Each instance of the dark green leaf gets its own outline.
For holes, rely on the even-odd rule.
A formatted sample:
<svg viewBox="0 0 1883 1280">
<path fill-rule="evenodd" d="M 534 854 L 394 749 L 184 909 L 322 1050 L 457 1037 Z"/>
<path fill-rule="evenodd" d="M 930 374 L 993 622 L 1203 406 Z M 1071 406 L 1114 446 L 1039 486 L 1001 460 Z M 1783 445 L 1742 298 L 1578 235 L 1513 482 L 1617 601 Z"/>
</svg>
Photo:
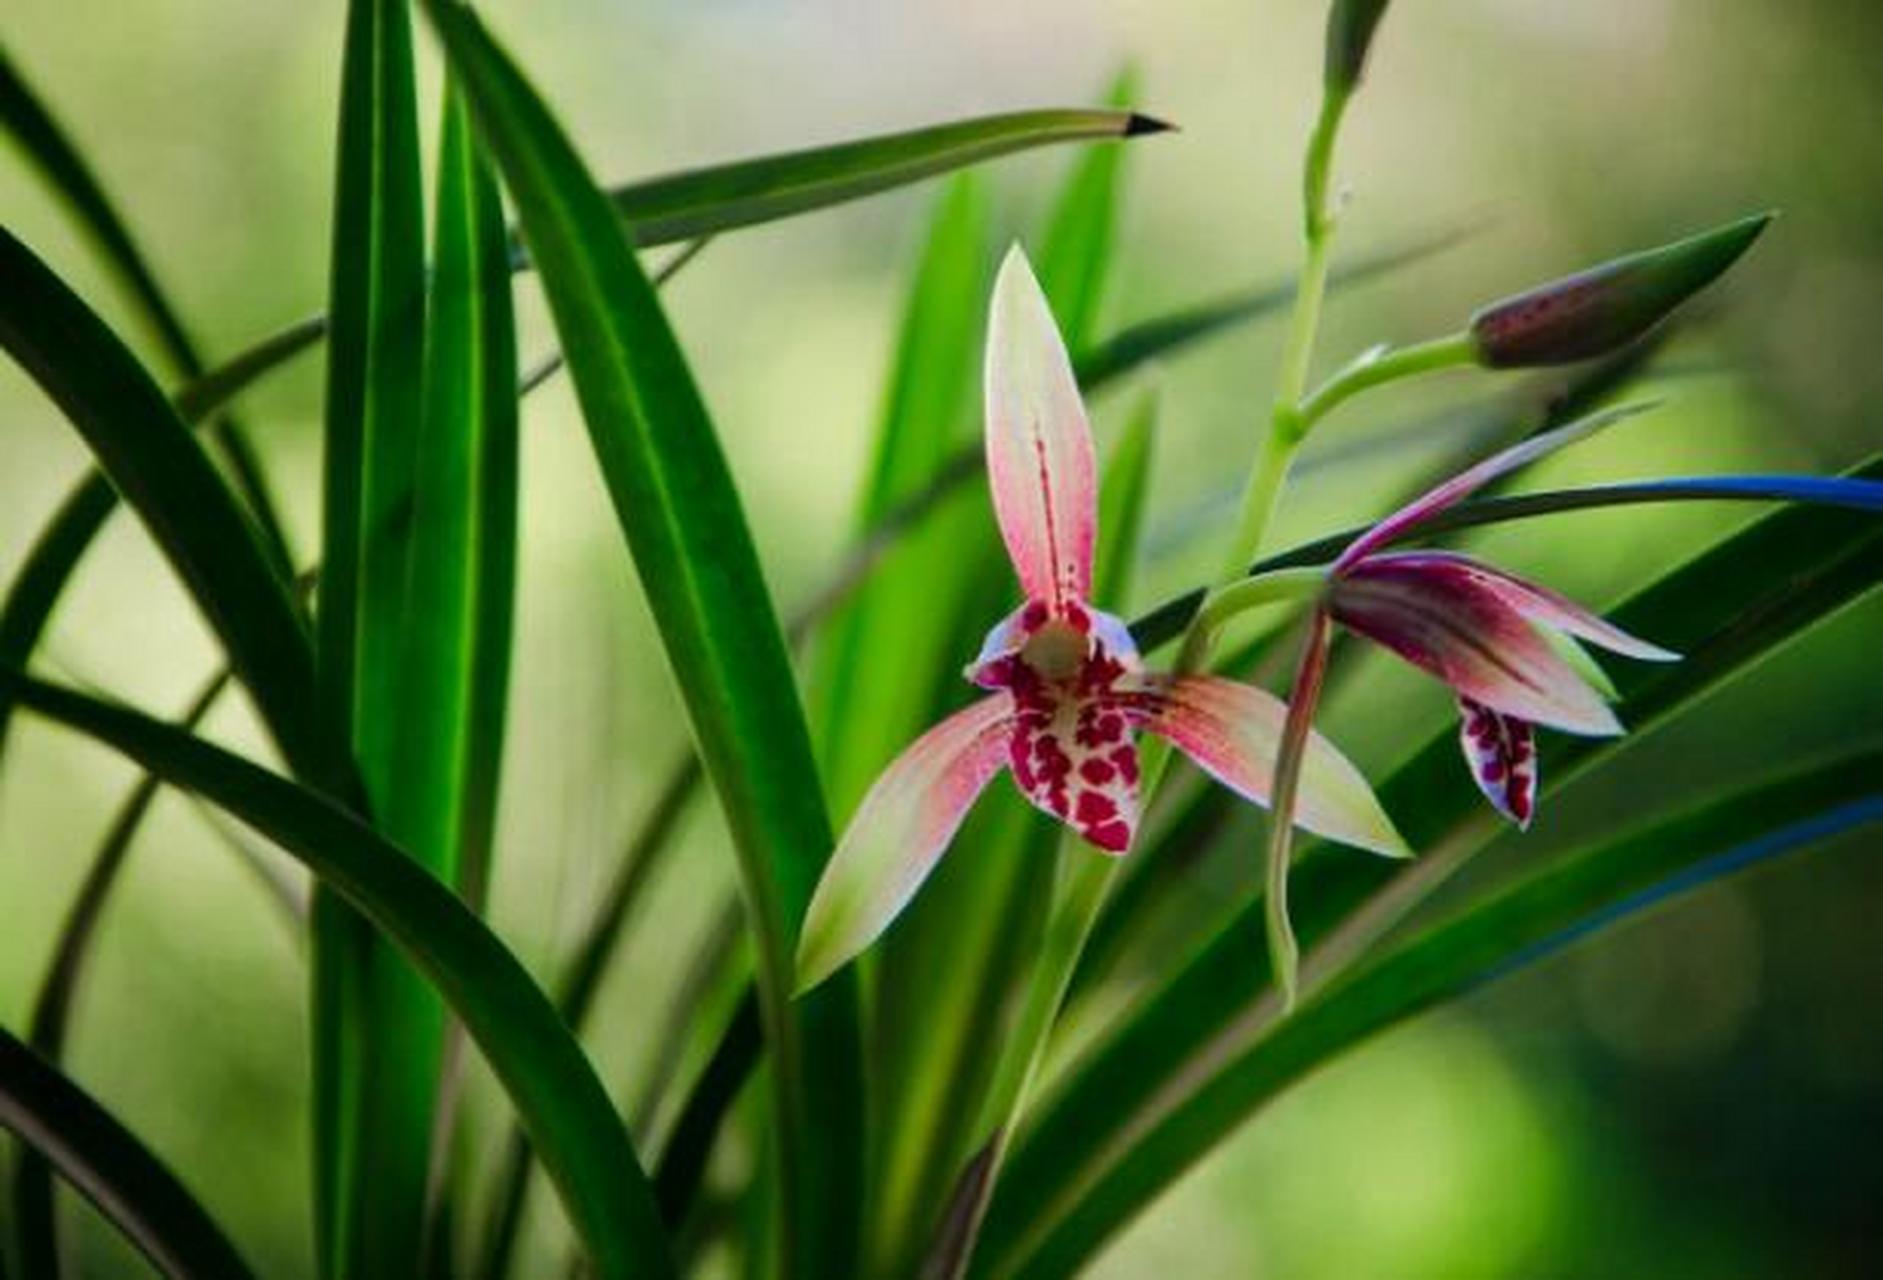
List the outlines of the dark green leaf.
<svg viewBox="0 0 1883 1280">
<path fill-rule="evenodd" d="M 0 1126 L 14 1133 L 92 1203 L 163 1274 L 175 1280 L 243 1280 L 252 1275 L 227 1238 L 168 1169 L 125 1128 L 78 1087 L 5 1031 L 0 1029 Z"/>
<path fill-rule="evenodd" d="M 526 242 L 539 269 L 590 436 L 691 719 L 702 759 L 721 800 L 739 857 L 757 957 L 760 997 L 777 1103 L 771 1138 L 780 1158 L 786 1271 L 807 1276 L 840 1275 L 852 1270 L 858 1205 L 861 1107 L 854 984 L 846 980 L 828 984 L 809 1000 L 790 1001 L 793 939 L 832 839 L 791 670 L 739 503 L 713 430 L 675 339 L 614 211 L 537 95 L 468 10 L 437 2 L 426 7 L 516 205 Z"/>
<path fill-rule="evenodd" d="M 251 691 L 279 747 L 299 769 L 317 762 L 311 645 L 287 585 L 273 569 L 248 520 L 196 441 L 143 369 L 104 324 L 18 240 L 0 229 L 0 342 L 52 398 L 82 435 L 111 483 L 131 503 L 214 627 L 238 676 Z M 8 627 L 3 636 L 9 647 L 21 638 Z M 36 579 L 30 591 L 42 595 L 48 583 Z"/>
<path fill-rule="evenodd" d="M 1020 150 L 1060 142 L 1120 139 L 1163 131 L 1167 124 L 1133 112 L 1118 110 L 1050 109 L 986 116 L 910 131 L 770 156 L 641 181 L 617 189 L 610 194 L 641 246 L 666 243 L 774 220 L 866 196 Z"/>
<path fill-rule="evenodd" d="M 316 619 L 323 744 L 336 760 L 351 751 L 373 811 L 385 816 L 393 802 L 395 734 L 401 724 L 401 652 L 420 423 L 426 276 L 422 193 L 409 0 L 351 0 L 347 8 L 330 266 L 330 324 L 323 446 L 323 543 Z M 315 1250 L 324 1280 L 358 1280 L 415 1273 L 422 1251 L 426 1188 L 444 1031 L 442 1007 L 425 984 L 352 910 L 321 885 L 312 906 Z M 406 845 L 417 857 L 434 857 L 436 845 Z M 411 824 L 413 800 L 401 797 Z"/>
<path fill-rule="evenodd" d="M 599 1081 L 551 1003 L 485 925 L 408 855 L 337 804 L 212 745 L 142 715 L 0 668 L 0 689 L 24 707 L 105 742 L 173 786 L 196 792 L 238 817 L 302 862 L 403 949 L 451 1005 L 497 1074 L 563 1196 L 564 1204 L 603 1278 L 672 1275 L 650 1185 Z"/>
</svg>

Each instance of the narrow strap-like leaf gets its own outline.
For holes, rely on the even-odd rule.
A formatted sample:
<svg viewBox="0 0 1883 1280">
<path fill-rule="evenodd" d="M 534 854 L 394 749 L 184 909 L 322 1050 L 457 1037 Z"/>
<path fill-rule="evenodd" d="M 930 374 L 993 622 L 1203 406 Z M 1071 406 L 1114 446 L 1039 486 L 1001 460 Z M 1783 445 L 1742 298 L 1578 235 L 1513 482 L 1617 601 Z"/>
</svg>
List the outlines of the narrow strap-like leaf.
<svg viewBox="0 0 1883 1280">
<path fill-rule="evenodd" d="M 395 736 L 403 720 L 401 662 L 420 424 L 426 285 L 422 186 L 409 0 L 349 0 L 345 27 L 330 259 L 330 327 L 324 412 L 321 575 L 316 621 L 322 743 L 331 760 L 356 759 L 369 802 L 383 820 L 393 797 Z M 416 973 L 341 899 L 323 884 L 316 889 L 311 916 L 314 1232 L 316 1259 L 323 1280 L 359 1280 L 415 1272 L 422 1250 L 426 1188 L 444 1032 L 443 1008 Z M 401 845 L 420 857 L 439 853 L 430 841 Z"/>
<path fill-rule="evenodd" d="M 790 1000 L 792 943 L 832 839 L 793 677 L 749 532 L 714 432 L 676 341 L 616 215 L 540 98 L 467 9 L 434 2 L 426 7 L 517 208 L 525 240 L 539 269 L 594 448 L 737 849 L 751 921 L 776 1104 L 772 1139 L 779 1156 L 787 1272 L 806 1276 L 843 1275 L 852 1269 L 860 1192 L 861 1096 L 854 986 L 844 977 L 795 1004 Z"/>
<path fill-rule="evenodd" d="M 110 1114 L 81 1089 L 4 1030 L 0 1028 L 0 1126 L 14 1133 L 88 1200 L 164 1275 L 174 1280 L 247 1280 L 252 1274 L 225 1235 L 172 1173 Z"/>
<path fill-rule="evenodd" d="M 152 718 L 0 668 L 0 689 L 30 710 L 101 740 L 173 785 L 194 791 L 240 818 L 304 864 L 396 943 L 432 982 L 467 1028 L 512 1099 L 601 1277 L 665 1277 L 673 1274 L 651 1189 L 605 1091 L 554 1007 L 511 953 L 452 893 L 398 848 L 344 809 L 307 789 Z"/>
</svg>

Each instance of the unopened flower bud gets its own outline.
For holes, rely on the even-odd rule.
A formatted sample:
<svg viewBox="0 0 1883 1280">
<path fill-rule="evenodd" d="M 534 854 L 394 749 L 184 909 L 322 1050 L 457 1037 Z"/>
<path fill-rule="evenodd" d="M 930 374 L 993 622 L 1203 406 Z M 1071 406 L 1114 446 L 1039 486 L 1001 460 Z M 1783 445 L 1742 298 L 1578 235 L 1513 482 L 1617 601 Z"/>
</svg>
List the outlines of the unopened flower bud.
<svg viewBox="0 0 1883 1280">
<path fill-rule="evenodd" d="M 1469 325 L 1481 364 L 1495 368 L 1518 368 L 1564 364 L 1609 354 L 1641 336 L 1720 275 L 1745 252 L 1774 216 L 1765 212 L 1666 246 L 1623 257 L 1490 305 L 1474 315 Z"/>
</svg>

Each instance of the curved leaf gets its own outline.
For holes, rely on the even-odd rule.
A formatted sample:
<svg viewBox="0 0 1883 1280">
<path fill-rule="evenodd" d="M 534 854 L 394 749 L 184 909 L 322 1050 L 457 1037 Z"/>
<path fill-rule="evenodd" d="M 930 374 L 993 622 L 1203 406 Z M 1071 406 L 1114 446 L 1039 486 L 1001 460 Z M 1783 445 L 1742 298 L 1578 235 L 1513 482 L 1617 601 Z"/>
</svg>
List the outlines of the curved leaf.
<svg viewBox="0 0 1883 1280">
<path fill-rule="evenodd" d="M 333 802 L 199 739 L 146 716 L 0 668 L 0 689 L 22 706 L 106 743 L 174 786 L 194 791 L 243 820 L 303 863 L 402 948 L 408 959 L 427 975 L 465 1025 L 512 1099 L 601 1277 L 670 1277 L 672 1269 L 650 1185 L 598 1079 L 554 1008 L 512 954 L 455 896 L 400 849 Z"/>
<path fill-rule="evenodd" d="M 84 437 L 106 477 L 137 511 L 209 620 L 282 751 L 300 770 L 317 762 L 312 646 L 287 584 L 270 564 L 249 522 L 201 448 L 150 378 L 104 323 L 18 240 L 0 228 L 0 344 L 24 367 Z M 32 590 L 42 593 L 49 584 L 36 578 Z"/>
<path fill-rule="evenodd" d="M 1485 901 L 1469 906 L 1331 987 L 1250 1047 L 1226 1059 L 1150 1129 L 1133 1135 L 1130 1147 L 1066 1203 L 1066 1212 L 994 1275 L 1069 1276 L 1170 1181 L 1172 1169 L 1185 1167 L 1265 1102 L 1339 1053 L 1392 1025 L 1537 961 L 1626 917 L 1720 878 L 1883 820 L 1883 751 L 1875 750 L 1756 787 L 1623 837 L 1599 842 Z"/>
<path fill-rule="evenodd" d="M 594 448 L 735 842 L 756 946 L 760 996 L 776 1093 L 773 1139 L 782 1164 L 783 1248 L 789 1273 L 810 1276 L 846 1274 L 856 1245 L 861 1105 L 854 985 L 842 978 L 795 1005 L 790 999 L 792 939 L 833 841 L 792 674 L 752 543 L 714 431 L 671 330 L 614 212 L 542 102 L 469 11 L 437 1 L 426 8 L 519 212 L 525 238 L 540 272 Z"/>
<path fill-rule="evenodd" d="M 84 1196 L 163 1274 L 175 1280 L 245 1280 L 253 1274 L 215 1223 L 167 1168 L 112 1116 L 64 1076 L 0 1028 L 0 1127 L 12 1131 Z"/>
</svg>

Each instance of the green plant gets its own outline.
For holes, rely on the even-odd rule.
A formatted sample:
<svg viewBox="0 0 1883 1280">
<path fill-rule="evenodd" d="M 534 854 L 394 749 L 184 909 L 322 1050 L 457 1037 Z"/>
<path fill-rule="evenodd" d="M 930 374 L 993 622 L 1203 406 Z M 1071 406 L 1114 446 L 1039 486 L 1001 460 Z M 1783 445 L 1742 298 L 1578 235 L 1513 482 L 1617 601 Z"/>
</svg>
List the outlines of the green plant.
<svg viewBox="0 0 1883 1280">
<path fill-rule="evenodd" d="M 1669 719 L 1873 588 L 1883 573 L 1883 479 L 1874 460 L 1841 477 L 1750 474 L 1475 497 L 1517 467 L 1651 406 L 1602 406 L 1650 360 L 1673 312 L 1732 266 L 1769 223 L 1762 214 L 1493 303 L 1435 340 L 1369 350 L 1311 386 L 1321 309 L 1334 286 L 1440 248 L 1449 236 L 1335 273 L 1330 185 L 1340 127 L 1389 6 L 1336 0 L 1329 14 L 1322 106 L 1306 151 L 1300 277 L 1097 336 L 1129 140 L 1164 132 L 1121 79 L 1111 108 L 991 116 L 603 189 L 527 75 L 461 3 L 421 0 L 447 69 L 428 248 L 411 4 L 349 0 L 328 311 L 208 369 L 87 164 L 9 61 L 0 65 L 0 115 L 150 321 L 183 387 L 171 396 L 90 305 L 11 231 L 0 233 L 0 344 L 70 422 L 96 461 L 27 552 L 0 608 L 0 748 L 18 710 L 87 734 L 145 771 L 93 861 L 23 1041 L 0 1033 L 0 1123 L 19 1137 L 0 1254 L 31 1278 L 63 1275 L 51 1179 L 76 1187 L 165 1275 L 248 1275 L 220 1227 L 138 1139 L 59 1071 L 66 1019 L 108 896 L 159 785 L 180 788 L 258 832 L 312 872 L 313 1236 L 321 1276 L 512 1275 L 524 1200 L 539 1162 L 595 1276 L 675 1276 L 729 1237 L 754 1275 L 959 1277 L 1068 1275 L 1226 1133 L 1290 1083 L 1367 1036 L 1673 893 L 1883 818 L 1873 743 L 1807 771 L 1791 768 L 1579 848 L 1402 936 L 1395 927 L 1499 834 L 1495 818 L 1468 803 L 1449 733 L 1420 747 L 1376 788 L 1313 725 L 1336 625 L 1388 647 L 1456 689 L 1471 776 L 1503 817 L 1526 827 L 1542 794 L 1619 756 L 1619 730 Z M 939 202 L 905 313 L 852 550 L 803 608 L 781 616 L 712 421 L 657 291 L 713 238 L 1051 143 L 1087 143 L 1032 255 L 1011 249 L 991 290 L 984 469 L 970 387 L 987 311 L 988 209 L 977 176 L 958 172 Z M 535 981 L 489 924 L 517 583 L 519 402 L 563 364 L 687 717 L 693 752 L 670 769 L 553 993 Z M 1081 403 L 1205 337 L 1286 309 L 1282 366 L 1215 580 L 1126 624 L 1119 616 L 1144 526 L 1159 404 L 1145 395 L 1101 467 Z M 1351 400 L 1441 369 L 1523 370 L 1593 360 L 1546 422 L 1499 412 L 1507 448 L 1466 447 L 1445 480 L 1373 526 L 1276 552 L 1269 531 L 1297 459 L 1319 424 Z M 118 501 L 126 502 L 209 622 L 228 662 L 177 724 L 27 673 L 56 605 Z M 634 1107 L 675 1116 L 655 1132 L 620 1115 L 579 1040 L 633 908 L 703 782 L 724 818 L 743 908 L 704 947 Z M 1692 500 L 1785 503 L 1624 602 L 1611 620 L 1455 551 L 1384 551 L 1386 543 L 1591 507 Z M 1273 809 L 1263 886 L 1184 926 L 1185 950 L 1051 1071 L 1045 1065 L 1121 950 L 1171 899 L 1186 852 L 1228 841 L 1225 790 L 1193 788 L 1139 729 L 1164 737 L 1239 797 Z M 321 552 L 297 565 L 235 399 L 257 379 L 326 339 Z M 458 1025 L 493 1069 L 517 1118 L 487 1195 L 471 1194 L 450 1063 Z M 283 773 L 211 744 L 196 729 L 231 677 L 250 694 Z M 554 361 L 520 375 L 512 282 L 526 268 L 541 282 L 560 348 Z M 1289 702 L 1207 670 L 1255 613 L 1285 617 L 1220 665 L 1297 660 Z M 760 1135 L 729 1214 L 707 1186 L 710 1156 L 738 1128 Z M 1294 826 L 1393 858 L 1292 848 Z M 1577 639 L 1656 664 L 1603 673 Z M 1534 723 L 1587 735 L 1545 747 L 1540 774 Z M 684 245 L 653 274 L 637 250 Z M 972 706 L 955 675 L 977 648 Z M 1167 676 L 1143 663 L 1174 642 Z"/>
</svg>

